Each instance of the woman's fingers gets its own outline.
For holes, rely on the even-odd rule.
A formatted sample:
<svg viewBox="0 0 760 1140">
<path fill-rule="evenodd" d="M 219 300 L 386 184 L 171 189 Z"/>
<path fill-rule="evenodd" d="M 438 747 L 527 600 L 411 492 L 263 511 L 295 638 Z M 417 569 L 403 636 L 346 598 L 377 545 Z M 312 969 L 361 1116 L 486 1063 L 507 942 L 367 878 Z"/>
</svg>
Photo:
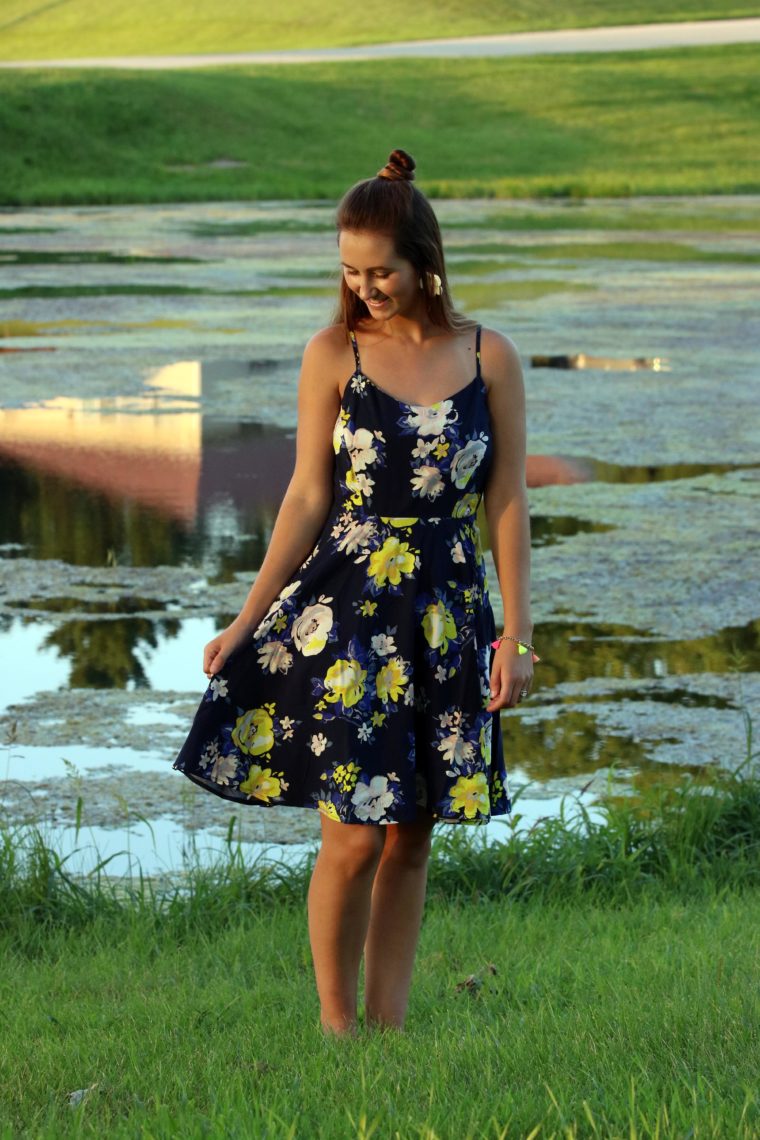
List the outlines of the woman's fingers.
<svg viewBox="0 0 760 1140">
<path fill-rule="evenodd" d="M 516 707 L 524 698 L 522 694 L 524 690 L 530 692 L 532 677 L 515 677 L 503 663 L 495 663 L 492 668 L 490 685 L 491 699 L 486 707 L 487 711 L 495 711 L 499 708 L 508 707 Z"/>
<path fill-rule="evenodd" d="M 204 653 L 203 671 L 208 676 L 215 674 L 221 668 L 224 663 L 225 659 L 218 644 L 213 642 L 206 646 Z"/>
</svg>

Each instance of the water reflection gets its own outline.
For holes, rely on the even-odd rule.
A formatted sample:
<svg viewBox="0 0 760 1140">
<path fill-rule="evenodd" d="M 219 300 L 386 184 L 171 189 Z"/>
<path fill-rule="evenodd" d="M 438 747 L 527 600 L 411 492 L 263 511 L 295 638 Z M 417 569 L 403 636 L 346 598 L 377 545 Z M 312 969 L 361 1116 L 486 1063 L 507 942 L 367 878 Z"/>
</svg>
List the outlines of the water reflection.
<svg viewBox="0 0 760 1140">
<path fill-rule="evenodd" d="M 265 424 L 202 414 L 202 397 L 226 386 L 261 383 L 262 362 L 194 361 L 165 366 L 149 378 L 144 395 L 93 400 L 51 399 L 30 408 L 0 410 L 0 546 L 5 556 L 56 559 L 75 565 L 202 565 L 213 581 L 230 581 L 237 571 L 255 569 L 261 563 L 294 462 L 294 432 Z M 584 457 L 529 456 L 527 476 L 531 488 L 586 480 L 625 483 L 656 482 L 732 470 L 731 464 L 620 465 Z M 533 518 L 533 544 L 545 545 L 579 533 L 614 529 L 606 525 L 569 517 L 540 515 Z"/>
<path fill-rule="evenodd" d="M 217 563 L 215 574 L 227 581 L 236 570 L 260 565 L 276 512 L 291 474 L 294 455 L 293 433 L 275 427 L 203 416 L 199 404 L 203 389 L 246 379 L 245 367 L 236 363 L 202 364 L 191 362 L 162 369 L 151 381 L 153 390 L 143 397 L 92 400 L 49 400 L 34 408 L 0 410 L 0 543 L 10 555 L 60 560 L 77 565 L 109 564 L 143 566 Z"/>
</svg>

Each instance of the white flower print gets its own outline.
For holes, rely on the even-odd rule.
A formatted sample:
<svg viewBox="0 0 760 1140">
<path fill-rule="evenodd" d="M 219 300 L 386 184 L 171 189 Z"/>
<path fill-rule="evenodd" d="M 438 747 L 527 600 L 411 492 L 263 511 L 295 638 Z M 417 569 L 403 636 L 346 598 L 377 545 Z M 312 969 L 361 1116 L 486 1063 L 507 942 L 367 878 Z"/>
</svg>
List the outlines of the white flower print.
<svg viewBox="0 0 760 1140">
<path fill-rule="evenodd" d="M 293 621 L 292 632 L 293 640 L 296 647 L 304 656 L 313 656 L 319 654 L 324 648 L 333 625 L 333 608 L 321 601 L 318 603 L 306 606 L 301 615 Z M 324 601 L 332 601 L 331 597 Z"/>
<path fill-rule="evenodd" d="M 386 809 L 394 802 L 394 793 L 388 789 L 388 780 L 386 776 L 374 775 L 368 784 L 358 782 L 352 796 L 351 801 L 355 806 L 357 817 L 363 821 L 371 820 L 378 821 L 386 814 Z"/>
<path fill-rule="evenodd" d="M 343 430 L 344 422 L 342 412 L 336 419 L 333 431 L 332 438 L 333 449 L 336 455 L 337 455 L 340 450 L 343 439 Z"/>
<path fill-rule="evenodd" d="M 212 690 L 214 702 L 219 697 L 225 698 L 228 694 L 228 687 L 226 679 L 217 677 L 214 677 L 210 682 L 210 689 Z"/>
<path fill-rule="evenodd" d="M 459 540 L 451 547 L 451 552 L 452 560 L 456 563 L 466 563 L 466 558 L 461 540 Z"/>
<path fill-rule="evenodd" d="M 272 640 L 262 645 L 258 650 L 259 665 L 264 670 L 268 670 L 272 673 L 279 671 L 286 674 L 293 662 L 293 657 L 282 642 L 277 640 Z"/>
<path fill-rule="evenodd" d="M 355 471 L 362 471 L 377 460 L 378 454 L 374 446 L 374 437 L 372 432 L 365 428 L 359 428 L 353 433 L 348 429 L 344 427 L 343 437 L 351 457 L 352 464 Z"/>
<path fill-rule="evenodd" d="M 283 739 L 289 739 L 293 737 L 293 727 L 296 722 L 294 719 L 288 716 L 283 716 L 280 721 L 280 723 L 283 733 Z"/>
<path fill-rule="evenodd" d="M 218 741 L 216 740 L 211 740 L 206 745 L 200 757 L 201 764 L 206 765 L 217 759 L 220 755 Z"/>
<path fill-rule="evenodd" d="M 371 645 L 374 652 L 380 656 L 388 656 L 397 652 L 397 650 L 393 636 L 386 634 L 378 634 L 371 637 Z"/>
<path fill-rule="evenodd" d="M 351 555 L 367 545 L 375 533 L 376 526 L 374 522 L 367 520 L 361 522 L 353 521 L 337 544 L 338 549 Z"/>
<path fill-rule="evenodd" d="M 368 385 L 367 378 L 360 374 L 353 377 L 350 382 L 352 389 L 360 394 L 364 394 Z"/>
<path fill-rule="evenodd" d="M 372 737 L 372 724 L 365 722 L 358 726 L 357 733 L 358 739 L 363 742 L 370 740 Z"/>
<path fill-rule="evenodd" d="M 438 402 L 429 406 L 423 406 L 409 405 L 415 410 L 406 417 L 406 423 L 420 435 L 427 436 L 440 434 L 448 424 L 456 418 L 456 412 L 450 420 L 448 414 L 452 412 L 453 401 L 449 399 Z"/>
<path fill-rule="evenodd" d="M 421 459 L 426 458 L 437 445 L 438 441 L 436 438 L 426 442 L 423 438 L 418 438 L 415 447 L 411 453 L 413 457 Z"/>
<path fill-rule="evenodd" d="M 270 631 L 279 613 L 279 605 L 274 603 L 268 614 L 264 617 L 254 632 L 254 638 L 266 636 Z"/>
<path fill-rule="evenodd" d="M 374 480 L 370 477 L 363 473 L 355 474 L 354 484 L 363 496 L 370 497 L 374 486 Z"/>
<path fill-rule="evenodd" d="M 279 595 L 277 601 L 281 602 L 291 596 L 298 588 L 301 584 L 300 579 L 285 586 Z"/>
<path fill-rule="evenodd" d="M 485 441 L 480 440 L 471 440 L 453 456 L 450 469 L 452 480 L 457 488 L 464 489 L 474 472 L 481 462 L 487 450 Z"/>
<path fill-rule="evenodd" d="M 435 675 L 437 683 L 442 683 L 446 680 L 447 674 L 447 669 L 442 665 L 438 665 L 436 669 Z"/>
<path fill-rule="evenodd" d="M 405 690 L 404 695 L 404 705 L 410 705 L 414 704 L 415 699 L 415 695 L 413 682 L 410 682 Z"/>
<path fill-rule="evenodd" d="M 461 726 L 456 726 L 449 735 L 439 741 L 438 750 L 442 752 L 446 762 L 456 764 L 471 758 L 474 752 L 474 745 L 465 739 L 462 733 Z"/>
<path fill-rule="evenodd" d="M 431 465 L 422 465 L 416 469 L 411 479 L 412 486 L 415 494 L 433 499 L 444 490 L 444 485 L 439 468 Z"/>
<path fill-rule="evenodd" d="M 229 785 L 230 781 L 235 776 L 237 765 L 237 757 L 231 754 L 224 756 L 219 756 L 215 761 L 210 774 L 210 779 L 220 785 Z"/>
<path fill-rule="evenodd" d="M 309 746 L 314 754 L 318 756 L 322 754 L 329 743 L 326 736 L 322 733 L 312 734 Z"/>
</svg>

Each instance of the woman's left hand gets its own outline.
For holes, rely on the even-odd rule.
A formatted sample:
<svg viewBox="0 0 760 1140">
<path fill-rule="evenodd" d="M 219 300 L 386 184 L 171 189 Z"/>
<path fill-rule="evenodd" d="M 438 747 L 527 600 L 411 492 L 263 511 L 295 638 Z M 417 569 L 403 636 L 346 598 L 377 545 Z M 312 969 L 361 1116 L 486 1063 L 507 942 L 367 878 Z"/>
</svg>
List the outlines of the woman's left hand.
<svg viewBox="0 0 760 1140">
<path fill-rule="evenodd" d="M 486 707 L 487 711 L 493 712 L 498 709 L 514 707 L 530 693 L 533 677 L 533 663 L 531 653 L 518 654 L 516 644 L 509 642 L 504 642 L 495 650 L 491 671 L 490 685 L 491 699 Z"/>
</svg>

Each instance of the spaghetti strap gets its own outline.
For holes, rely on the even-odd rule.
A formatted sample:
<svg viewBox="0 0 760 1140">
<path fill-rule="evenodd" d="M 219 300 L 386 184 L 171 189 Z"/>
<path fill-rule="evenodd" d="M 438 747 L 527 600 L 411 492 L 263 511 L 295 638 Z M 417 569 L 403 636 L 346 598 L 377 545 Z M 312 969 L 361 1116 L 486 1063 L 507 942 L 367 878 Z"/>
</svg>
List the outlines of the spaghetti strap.
<svg viewBox="0 0 760 1140">
<path fill-rule="evenodd" d="M 355 331 L 352 328 L 349 332 L 355 359 L 356 373 L 361 374 L 361 363 Z"/>
<path fill-rule="evenodd" d="M 476 330 L 476 365 L 477 369 L 476 374 L 476 379 L 482 379 L 481 368 L 481 338 L 482 326 L 478 323 Z"/>
</svg>

